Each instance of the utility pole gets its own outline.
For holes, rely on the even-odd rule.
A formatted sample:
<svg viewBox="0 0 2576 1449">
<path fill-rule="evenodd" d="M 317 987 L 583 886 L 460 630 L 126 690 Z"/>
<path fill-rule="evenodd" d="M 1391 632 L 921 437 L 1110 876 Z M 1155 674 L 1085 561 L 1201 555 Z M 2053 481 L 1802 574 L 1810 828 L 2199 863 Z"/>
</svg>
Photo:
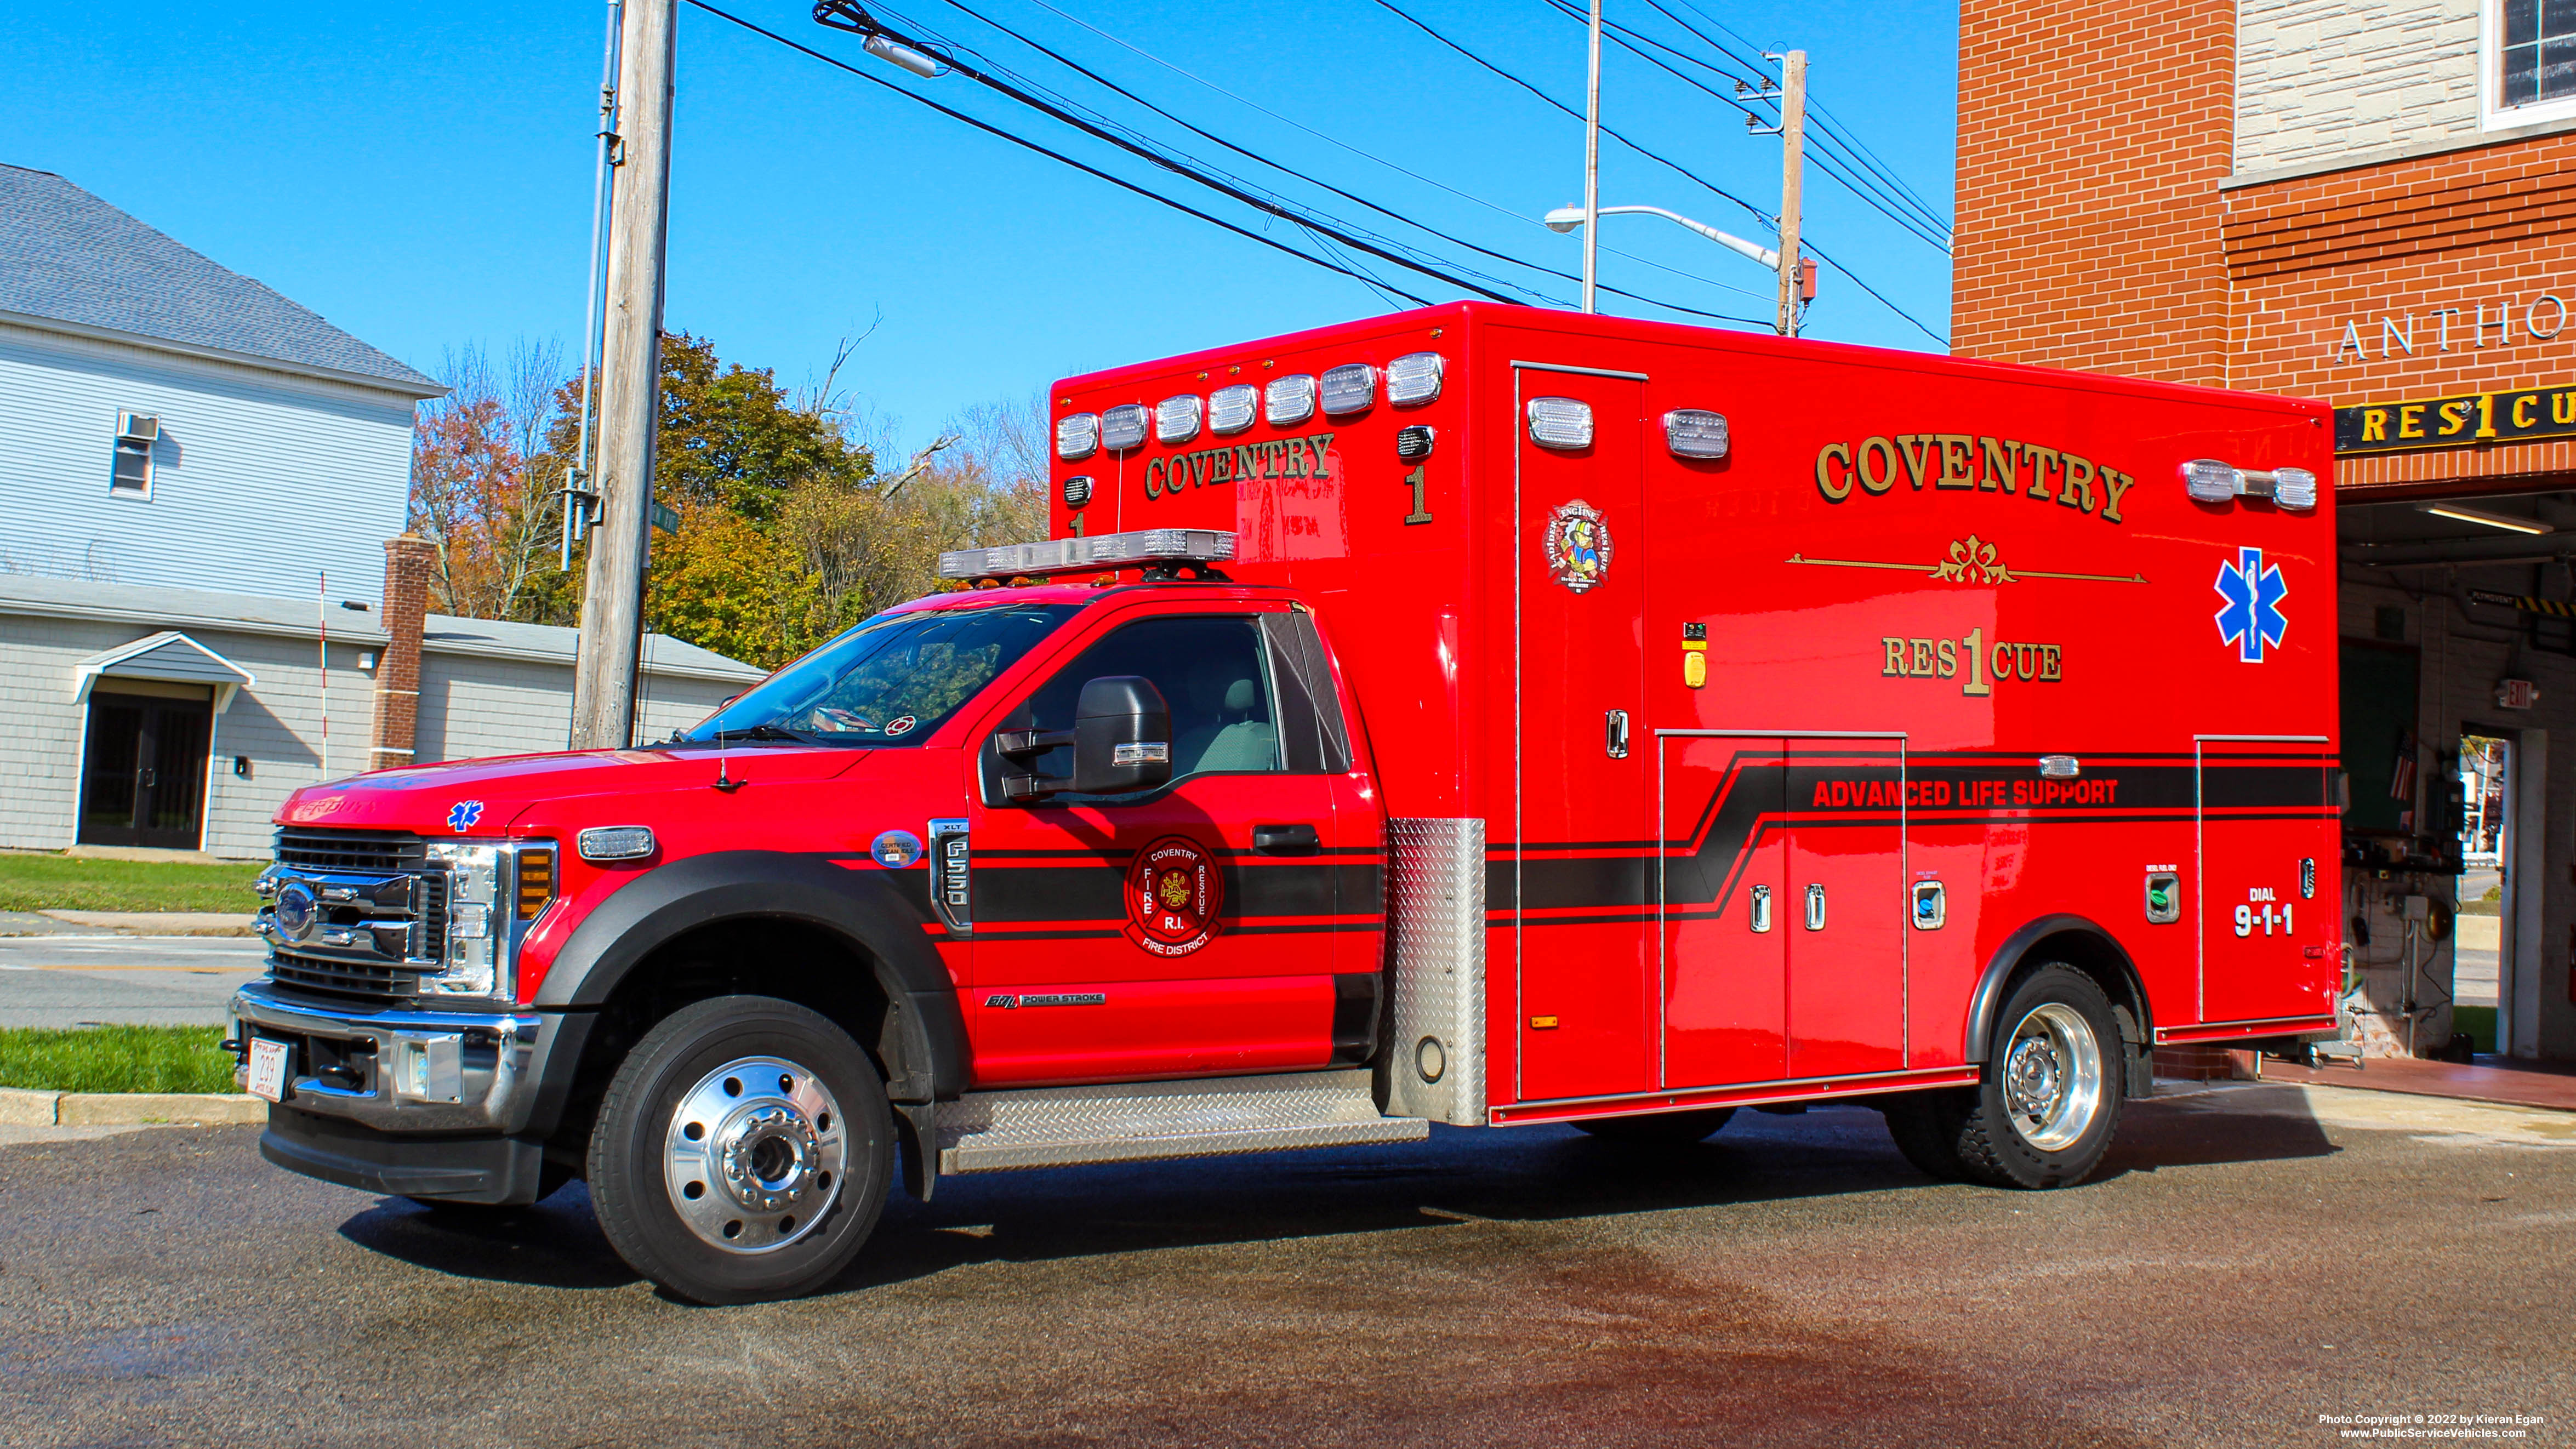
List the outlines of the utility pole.
<svg viewBox="0 0 2576 1449">
<path fill-rule="evenodd" d="M 1783 175 L 1780 226 L 1778 307 L 1776 330 L 1783 337 L 1796 337 L 1803 286 L 1803 260 L 1800 241 L 1803 163 L 1803 111 L 1807 54 L 1802 50 L 1791 50 L 1782 55 L 1783 71 L 1781 98 L 1781 132 L 1783 139 Z"/>
<path fill-rule="evenodd" d="M 1602 23 L 1602 0 L 1590 0 L 1585 177 L 1584 188 L 1584 226 L 1580 309 L 1587 314 L 1596 312 L 1597 239 L 1599 214 L 1598 203 L 1598 166 L 1600 110 L 1600 74 Z"/>
<path fill-rule="evenodd" d="M 577 749 L 625 748 L 632 743 L 636 668 L 640 651 L 643 574 L 649 540 L 654 441 L 658 417 L 659 350 L 672 124 L 676 0 L 630 0 L 624 5 L 618 91 L 623 162 L 617 169 L 610 228 L 598 470 L 601 515 L 591 539 L 576 666 L 571 743 Z"/>
<path fill-rule="evenodd" d="M 561 567 L 568 572 L 574 545 L 587 530 L 597 496 L 590 486 L 596 472 L 591 448 L 595 399 L 599 388 L 601 335 L 598 316 L 602 280 L 600 266 L 604 240 L 603 229 L 617 156 L 617 71 L 623 0 L 607 0 L 594 181 L 594 206 L 585 279 L 585 318 L 580 363 L 581 389 L 577 447 L 564 488 L 565 513 L 561 542 Z"/>
</svg>

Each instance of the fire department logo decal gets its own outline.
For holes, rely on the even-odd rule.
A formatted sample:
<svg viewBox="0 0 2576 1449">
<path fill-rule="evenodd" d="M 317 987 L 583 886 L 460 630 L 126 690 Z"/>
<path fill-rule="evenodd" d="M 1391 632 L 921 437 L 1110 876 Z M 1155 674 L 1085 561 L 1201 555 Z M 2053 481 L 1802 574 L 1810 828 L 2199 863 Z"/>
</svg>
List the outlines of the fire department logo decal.
<svg viewBox="0 0 2576 1449">
<path fill-rule="evenodd" d="M 1541 544 L 1554 581 L 1579 594 L 1603 582 L 1614 555 L 1614 545 L 1601 512 L 1581 499 L 1574 499 L 1553 510 Z"/>
<path fill-rule="evenodd" d="M 2279 605 L 2288 591 L 2279 564 L 2266 564 L 2261 548 L 2240 547 L 2236 564 L 2222 563 L 2213 587 L 2226 603 L 2214 616 L 2223 643 L 2238 646 L 2240 662 L 2262 663 L 2267 647 L 2279 649 L 2286 634 L 2287 620 Z"/>
<path fill-rule="evenodd" d="M 1172 836 L 1157 840 L 1136 854 L 1126 881 L 1127 936 L 1142 949 L 1159 956 L 1178 957 L 1197 951 L 1213 937 L 1223 898 L 1222 870 L 1210 852 L 1186 837 Z"/>
</svg>

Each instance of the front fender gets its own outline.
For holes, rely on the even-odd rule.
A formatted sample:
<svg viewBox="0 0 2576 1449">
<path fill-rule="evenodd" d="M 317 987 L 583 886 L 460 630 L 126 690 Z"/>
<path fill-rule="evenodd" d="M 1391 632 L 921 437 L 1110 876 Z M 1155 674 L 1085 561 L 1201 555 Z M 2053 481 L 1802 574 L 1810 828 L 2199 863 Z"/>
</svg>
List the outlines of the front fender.
<svg viewBox="0 0 2576 1449">
<path fill-rule="evenodd" d="M 921 912 L 902 897 L 889 872 L 849 870 L 817 855 L 745 849 L 687 857 L 645 872 L 618 889 L 581 921 L 552 962 L 532 1004 L 543 1009 L 595 1009 L 607 1003 L 621 982 L 659 947 L 690 931 L 729 920 L 766 919 L 801 922 L 837 935 L 869 959 L 887 1001 L 896 1007 L 906 1061 L 888 1064 L 890 1094 L 901 1100 L 948 1099 L 965 1089 L 969 1059 L 961 1010 L 946 968 L 924 932 Z"/>
<path fill-rule="evenodd" d="M 2142 1044 L 2154 1041 L 2149 1001 L 2132 959 L 2111 933 L 2091 919 L 2066 912 L 2036 918 L 2011 934 L 1994 953 L 1971 998 L 1966 1023 L 1963 1061 L 1980 1065 L 1987 1060 L 1994 1021 L 2014 974 L 2032 949 L 2048 938 L 2069 935 L 2085 938 L 2085 951 L 2096 958 L 2092 964 L 2113 968 L 2125 979 L 2130 999 L 2137 1003 L 2137 1026 Z"/>
</svg>

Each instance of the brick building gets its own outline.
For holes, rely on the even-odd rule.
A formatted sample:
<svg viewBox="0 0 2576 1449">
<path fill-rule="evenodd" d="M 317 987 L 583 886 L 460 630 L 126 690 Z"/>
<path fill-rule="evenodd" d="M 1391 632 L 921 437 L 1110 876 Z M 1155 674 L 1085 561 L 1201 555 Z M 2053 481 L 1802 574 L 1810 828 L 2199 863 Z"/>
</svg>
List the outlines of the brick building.
<svg viewBox="0 0 2576 1449">
<path fill-rule="evenodd" d="M 2357 871 L 2347 908 L 2360 949 L 2362 1030 L 2377 1051 L 2433 1051 L 2464 1030 L 2486 1051 L 2576 1058 L 2576 874 L 2576 562 L 2576 15 L 2535 0 L 1964 0 L 1953 347 L 1963 355 L 2318 397 L 2335 403 L 2348 846 L 2430 868 Z"/>
</svg>

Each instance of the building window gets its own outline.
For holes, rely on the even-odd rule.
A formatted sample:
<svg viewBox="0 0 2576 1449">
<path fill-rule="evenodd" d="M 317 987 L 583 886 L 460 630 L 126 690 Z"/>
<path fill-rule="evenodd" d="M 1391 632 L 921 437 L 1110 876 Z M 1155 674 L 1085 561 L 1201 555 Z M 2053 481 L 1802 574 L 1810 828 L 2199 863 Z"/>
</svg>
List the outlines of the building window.
<svg viewBox="0 0 2576 1449">
<path fill-rule="evenodd" d="M 2485 0 L 2482 33 L 2484 127 L 2491 130 L 2526 126 L 2576 117 L 2576 0 Z"/>
<path fill-rule="evenodd" d="M 152 453 L 159 434 L 158 417 L 125 412 L 119 414 L 118 432 L 115 439 L 111 491 L 120 495 L 149 497 L 152 479 Z"/>
</svg>

